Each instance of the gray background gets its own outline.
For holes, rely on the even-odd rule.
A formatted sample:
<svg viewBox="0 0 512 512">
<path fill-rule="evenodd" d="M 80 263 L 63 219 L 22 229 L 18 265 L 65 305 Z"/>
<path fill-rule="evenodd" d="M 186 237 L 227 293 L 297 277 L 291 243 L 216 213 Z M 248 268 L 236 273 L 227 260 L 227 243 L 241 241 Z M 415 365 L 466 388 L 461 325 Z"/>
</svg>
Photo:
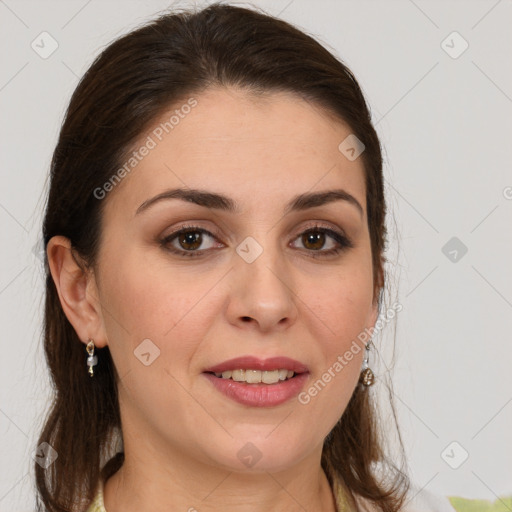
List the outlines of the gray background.
<svg viewBox="0 0 512 512">
<path fill-rule="evenodd" d="M 403 306 L 396 323 L 375 340 L 380 355 L 372 363 L 378 375 L 383 375 L 396 337 L 394 380 L 396 404 L 414 483 L 435 493 L 489 499 L 512 492 L 512 369 L 512 275 L 510 264 L 512 249 L 512 74 L 510 65 L 512 1 L 341 1 L 271 0 L 252 3 L 293 23 L 319 39 L 347 63 L 360 82 L 371 106 L 374 120 L 385 149 L 390 238 L 389 271 L 393 273 L 394 293 Z M 41 341 L 43 279 L 37 244 L 46 190 L 46 177 L 62 117 L 75 85 L 104 45 L 172 4 L 168 1 L 42 1 L 0 0 L 0 44 L 3 62 L 0 69 L 1 163 L 0 222 L 1 227 L 0 308 L 2 330 L 0 380 L 0 511 L 34 510 L 31 455 L 48 401 L 50 389 Z M 45 60 L 30 47 L 33 41 L 42 46 L 40 34 L 45 30 L 59 43 L 56 51 Z M 470 45 L 461 55 L 465 40 Z M 460 465 L 466 451 L 470 456 Z"/>
</svg>

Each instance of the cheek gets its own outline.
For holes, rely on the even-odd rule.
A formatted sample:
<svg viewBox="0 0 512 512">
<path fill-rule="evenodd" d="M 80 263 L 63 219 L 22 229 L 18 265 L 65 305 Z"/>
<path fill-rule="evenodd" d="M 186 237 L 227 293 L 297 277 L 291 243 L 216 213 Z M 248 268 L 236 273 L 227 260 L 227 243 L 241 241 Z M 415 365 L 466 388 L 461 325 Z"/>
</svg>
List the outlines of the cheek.
<svg viewBox="0 0 512 512">
<path fill-rule="evenodd" d="M 108 302 L 128 332 L 147 337 L 152 336 L 161 338 L 179 326 L 186 318 L 187 314 L 195 308 L 203 295 L 206 284 L 200 275 L 196 279 L 188 272 L 174 271 L 170 280 L 168 268 L 162 268 L 162 264 L 155 264 L 135 258 L 126 258 L 116 266 L 115 270 L 107 276 L 105 289 L 108 296 Z"/>
<path fill-rule="evenodd" d="M 302 294 L 305 305 L 311 312 L 308 316 L 318 327 L 323 333 L 324 345 L 328 352 L 344 350 L 344 346 L 349 346 L 352 340 L 366 329 L 372 310 L 372 300 L 373 292 L 372 273 L 367 267 L 347 265 L 336 274 L 313 280 L 305 287 Z"/>
<path fill-rule="evenodd" d="M 150 367 L 163 371 L 167 370 L 174 375 L 185 373 L 207 330 L 209 324 L 217 313 L 212 302 L 213 293 L 206 294 L 220 278 L 211 273 L 194 275 L 189 271 L 174 271 L 170 273 L 168 267 L 163 267 L 161 261 L 148 261 L 135 257 L 125 258 L 115 266 L 111 265 L 112 272 L 105 272 L 103 301 L 105 323 L 110 346 L 115 363 L 121 375 L 131 371 L 141 372 L 140 363 L 134 355 L 149 352 L 151 357 L 156 357 Z"/>
<path fill-rule="evenodd" d="M 321 356 L 313 377 L 298 398 L 303 409 L 305 418 L 315 417 L 322 418 L 318 425 L 324 436 L 332 429 L 344 412 L 358 382 L 364 353 L 364 345 L 368 338 L 364 338 L 371 306 L 372 292 L 370 279 L 363 277 L 362 281 L 369 286 L 359 286 L 361 282 L 356 283 L 350 279 L 343 280 L 344 286 L 340 286 L 339 282 L 323 286 L 322 293 L 306 302 L 306 306 L 303 311 L 304 318 L 309 318 L 310 329 L 314 334 L 317 349 Z"/>
<path fill-rule="evenodd" d="M 156 411 L 165 409 L 180 410 L 187 397 L 179 383 L 185 383 L 184 376 L 199 345 L 198 340 L 202 339 L 202 329 L 205 325 L 201 299 L 209 286 L 207 281 L 200 278 L 191 280 L 190 273 L 173 272 L 172 280 L 163 278 L 170 273 L 157 264 L 126 257 L 115 266 L 111 266 L 112 272 L 105 273 L 103 298 L 105 326 L 113 359 L 122 382 L 120 389 L 124 402 L 135 404 L 144 409 L 146 417 L 154 416 Z"/>
<path fill-rule="evenodd" d="M 347 266 L 340 270 L 335 277 L 317 280 L 316 288 L 310 287 L 310 290 L 319 290 L 316 294 L 309 294 L 302 312 L 303 317 L 308 319 L 310 332 L 314 333 L 317 348 L 322 353 L 321 364 L 317 369 L 316 379 L 311 384 L 303 403 L 310 401 L 313 408 L 318 408 L 315 414 L 321 414 L 320 410 L 329 411 L 326 415 L 327 422 L 335 423 L 345 408 L 359 378 L 364 352 L 364 347 L 368 339 L 369 320 L 371 317 L 373 288 L 371 267 L 363 265 Z"/>
</svg>

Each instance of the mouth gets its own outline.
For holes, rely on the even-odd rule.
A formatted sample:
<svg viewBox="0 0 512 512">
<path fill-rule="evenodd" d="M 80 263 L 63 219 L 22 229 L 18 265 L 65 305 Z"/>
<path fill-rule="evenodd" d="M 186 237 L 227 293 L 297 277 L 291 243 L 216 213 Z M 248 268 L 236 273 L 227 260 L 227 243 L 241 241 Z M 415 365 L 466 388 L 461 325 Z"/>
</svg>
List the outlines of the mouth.
<svg viewBox="0 0 512 512">
<path fill-rule="evenodd" d="M 250 356 L 245 356 L 226 361 L 204 370 L 203 373 L 215 388 L 228 398 L 247 406 L 256 407 L 271 407 L 279 405 L 292 399 L 302 390 L 309 377 L 309 369 L 303 363 L 286 357 L 275 357 L 263 360 Z"/>
<path fill-rule="evenodd" d="M 309 372 L 308 367 L 304 364 L 296 360 L 282 356 L 278 356 L 266 359 L 262 359 L 252 356 L 243 356 L 226 361 L 205 369 L 203 373 L 208 373 L 214 375 L 215 377 L 238 382 L 246 382 L 252 384 L 264 383 L 265 384 L 273 384 L 291 379 L 300 374 Z"/>
<path fill-rule="evenodd" d="M 299 373 L 284 368 L 282 369 L 276 369 L 268 371 L 264 371 L 253 369 L 242 369 L 228 370 L 221 372 L 203 372 L 213 375 L 218 378 L 238 382 L 244 382 L 250 384 L 275 384 L 279 382 L 286 381 L 295 378 Z"/>
</svg>

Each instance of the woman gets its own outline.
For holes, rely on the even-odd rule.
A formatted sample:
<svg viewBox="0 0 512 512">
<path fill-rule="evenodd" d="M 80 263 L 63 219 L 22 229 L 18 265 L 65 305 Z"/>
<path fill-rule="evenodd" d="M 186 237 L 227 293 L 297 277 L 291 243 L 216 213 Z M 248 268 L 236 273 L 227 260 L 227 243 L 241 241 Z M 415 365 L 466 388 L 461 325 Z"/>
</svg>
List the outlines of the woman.
<svg viewBox="0 0 512 512">
<path fill-rule="evenodd" d="M 408 477 L 386 456 L 372 392 L 371 335 L 383 305 L 385 221 L 381 148 L 363 95 L 351 71 L 316 41 L 285 22 L 253 10 L 215 4 L 201 11 L 166 14 L 114 42 L 95 60 L 73 94 L 52 160 L 51 184 L 43 228 L 47 256 L 45 350 L 57 394 L 38 443 L 49 443 L 53 459 L 35 466 L 39 497 L 46 510 L 107 510 L 111 512 L 138 510 L 239 511 L 358 510 L 399 511 L 410 505 Z"/>
</svg>

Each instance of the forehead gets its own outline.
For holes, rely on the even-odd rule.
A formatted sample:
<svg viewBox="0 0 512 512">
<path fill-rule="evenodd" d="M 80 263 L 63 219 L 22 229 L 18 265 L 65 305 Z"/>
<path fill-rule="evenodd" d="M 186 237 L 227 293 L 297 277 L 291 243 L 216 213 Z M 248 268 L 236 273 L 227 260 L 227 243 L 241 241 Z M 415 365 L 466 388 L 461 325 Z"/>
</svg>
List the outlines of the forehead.
<svg viewBox="0 0 512 512">
<path fill-rule="evenodd" d="M 132 147 L 139 154 L 134 164 L 110 194 L 107 209 L 114 211 L 130 209 L 130 216 L 142 202 L 168 188 L 183 187 L 212 190 L 233 197 L 241 206 L 263 201 L 280 202 L 303 192 L 342 187 L 357 198 L 366 210 L 363 163 L 361 157 L 351 162 L 338 150 L 338 146 L 352 131 L 347 124 L 337 120 L 316 105 L 307 102 L 292 93 L 267 93 L 257 96 L 241 90 L 223 88 L 209 90 L 176 103 L 153 122 Z"/>
</svg>

